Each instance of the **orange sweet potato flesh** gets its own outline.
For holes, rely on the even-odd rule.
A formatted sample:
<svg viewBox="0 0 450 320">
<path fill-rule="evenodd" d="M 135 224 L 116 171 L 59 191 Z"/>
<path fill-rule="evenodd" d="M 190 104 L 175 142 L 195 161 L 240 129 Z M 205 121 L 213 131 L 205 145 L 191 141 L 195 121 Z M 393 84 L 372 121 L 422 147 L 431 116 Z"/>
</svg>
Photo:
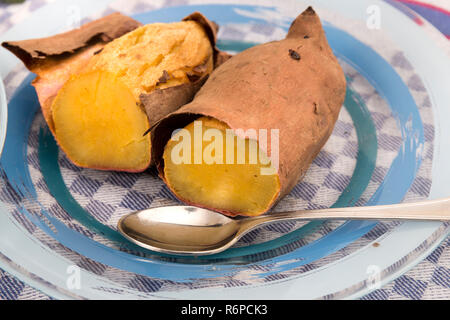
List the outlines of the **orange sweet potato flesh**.
<svg viewBox="0 0 450 320">
<path fill-rule="evenodd" d="M 182 140 L 186 136 L 180 137 L 181 132 L 175 135 L 166 145 L 163 157 L 164 161 L 164 177 L 171 190 L 183 201 L 195 204 L 199 203 L 207 207 L 212 207 L 216 210 L 235 211 L 244 212 L 248 215 L 256 215 L 268 209 L 277 196 L 280 189 L 278 174 L 264 174 L 264 169 L 268 170 L 273 169 L 267 155 L 258 147 L 256 142 L 249 139 L 243 139 L 230 131 L 227 125 L 213 118 L 202 117 L 185 127 L 191 137 L 195 136 L 196 125 L 201 123 L 205 138 L 209 134 L 215 136 L 197 147 L 194 143 L 188 143 L 190 150 L 183 150 Z M 189 158 L 184 164 L 176 160 L 189 152 Z M 195 152 L 202 153 L 202 159 L 199 164 L 195 162 Z M 218 145 L 216 140 L 221 140 Z M 232 150 L 229 149 L 232 143 Z"/>
<path fill-rule="evenodd" d="M 152 152 L 160 175 L 177 197 L 187 203 L 215 210 L 231 216 L 241 215 L 252 216 L 265 213 L 293 188 L 304 175 L 311 163 L 331 134 L 345 97 L 346 83 L 344 74 L 328 43 L 319 18 L 311 6 L 294 20 L 285 39 L 256 46 L 239 53 L 217 68 L 197 94 L 193 101 L 163 119 L 154 129 L 152 140 Z M 250 188 L 239 188 L 239 184 L 246 180 L 250 181 L 251 177 L 240 177 L 241 171 L 237 168 L 238 164 L 230 164 L 227 169 L 231 176 L 225 182 L 246 196 L 247 204 L 236 205 L 233 201 L 224 205 L 220 194 L 215 192 L 215 188 L 220 186 L 223 180 L 216 179 L 216 186 L 210 184 L 214 179 L 214 174 L 210 172 L 209 179 L 202 184 L 201 167 L 193 173 L 186 170 L 177 170 L 177 177 L 171 175 L 169 171 L 174 172 L 174 164 L 170 162 L 170 168 L 166 171 L 166 165 L 169 149 L 173 147 L 170 141 L 172 133 L 178 128 L 187 128 L 197 119 L 203 117 L 216 120 L 238 133 L 238 129 L 245 130 L 254 129 L 279 130 L 278 154 L 279 164 L 274 174 L 279 181 L 279 188 L 274 188 L 274 179 L 268 182 L 267 189 L 273 191 L 264 199 L 271 199 L 268 204 L 259 206 L 256 210 L 249 210 L 249 203 L 259 201 L 261 194 Z M 265 148 L 258 135 L 259 146 L 269 157 L 274 148 L 270 141 Z M 182 189 L 196 184 L 196 197 L 190 196 Z M 209 164 L 203 163 L 198 165 L 206 168 Z"/>
<path fill-rule="evenodd" d="M 52 103 L 52 118 L 55 125 L 55 135 L 59 145 L 70 159 L 78 166 L 96 169 L 135 172 L 140 172 L 146 169 L 150 162 L 150 137 L 142 135 L 149 127 L 148 119 L 143 109 L 136 105 L 136 100 L 130 89 L 119 80 L 115 75 L 108 72 L 98 70 L 72 76 L 64 85 Z"/>
</svg>

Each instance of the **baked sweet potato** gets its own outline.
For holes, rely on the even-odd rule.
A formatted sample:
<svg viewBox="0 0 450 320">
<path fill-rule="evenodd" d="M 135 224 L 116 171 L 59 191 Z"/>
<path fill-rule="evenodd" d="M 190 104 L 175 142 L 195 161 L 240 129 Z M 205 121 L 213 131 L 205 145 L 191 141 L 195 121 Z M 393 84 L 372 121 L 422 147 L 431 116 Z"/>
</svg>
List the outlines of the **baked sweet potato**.
<svg viewBox="0 0 450 320">
<path fill-rule="evenodd" d="M 285 39 L 256 46 L 239 53 L 217 68 L 197 94 L 193 101 L 167 116 L 155 127 L 152 138 L 152 151 L 160 176 L 177 197 L 187 203 L 212 209 L 231 216 L 240 215 L 255 216 L 266 212 L 279 200 L 290 191 L 306 172 L 309 166 L 329 137 L 333 129 L 345 97 L 346 83 L 344 74 L 328 43 L 319 18 L 310 6 L 294 20 Z M 238 159 L 243 154 L 244 163 Z M 230 150 L 236 153 L 229 156 Z"/>
<path fill-rule="evenodd" d="M 73 163 L 79 166 L 97 169 L 136 172 L 145 170 L 151 164 L 150 147 L 150 134 L 145 134 L 151 126 L 167 114 L 190 101 L 211 72 L 227 55 L 219 52 L 215 46 L 217 26 L 197 12 L 176 23 L 156 23 L 143 26 L 135 20 L 117 13 L 87 24 L 76 30 L 48 38 L 15 42 L 6 42 L 2 45 L 16 54 L 37 77 L 33 82 L 46 120 L 59 145 Z"/>
</svg>

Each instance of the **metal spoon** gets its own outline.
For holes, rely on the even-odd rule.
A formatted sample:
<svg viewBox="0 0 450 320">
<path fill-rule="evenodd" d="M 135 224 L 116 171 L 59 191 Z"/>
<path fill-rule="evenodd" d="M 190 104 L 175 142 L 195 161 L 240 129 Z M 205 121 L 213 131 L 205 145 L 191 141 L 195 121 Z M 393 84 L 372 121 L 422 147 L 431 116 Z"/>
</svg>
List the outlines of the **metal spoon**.
<svg viewBox="0 0 450 320">
<path fill-rule="evenodd" d="M 295 220 L 335 219 L 342 220 L 356 219 L 369 220 L 427 220 L 446 221 L 450 220 L 450 197 L 445 199 L 431 200 L 421 202 L 379 206 L 336 208 L 276 213 L 254 217 L 233 219 L 213 211 L 191 206 L 173 206 L 153 208 L 132 213 L 121 218 L 118 223 L 118 229 L 120 233 L 132 242 L 142 247 L 152 250 L 171 254 L 194 255 L 207 255 L 217 253 L 225 250 L 233 245 L 246 233 L 258 226 L 276 221 Z"/>
</svg>

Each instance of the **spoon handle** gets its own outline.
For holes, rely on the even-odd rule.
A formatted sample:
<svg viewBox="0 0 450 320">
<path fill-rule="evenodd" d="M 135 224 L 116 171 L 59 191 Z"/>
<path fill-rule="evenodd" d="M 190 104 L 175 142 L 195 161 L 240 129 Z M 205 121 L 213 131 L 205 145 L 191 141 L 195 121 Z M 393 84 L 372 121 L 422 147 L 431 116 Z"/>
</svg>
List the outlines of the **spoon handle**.
<svg viewBox="0 0 450 320">
<path fill-rule="evenodd" d="M 367 220 L 403 220 L 426 221 L 446 221 L 450 220 L 450 198 L 444 198 L 435 200 L 428 200 L 420 202 L 406 203 L 391 205 L 356 207 L 334 208 L 311 210 L 303 210 L 279 213 L 275 213 L 242 220 L 240 221 L 247 223 L 253 227 L 266 223 L 283 220 L 318 220 L 327 219 L 348 220 L 352 219 Z"/>
</svg>

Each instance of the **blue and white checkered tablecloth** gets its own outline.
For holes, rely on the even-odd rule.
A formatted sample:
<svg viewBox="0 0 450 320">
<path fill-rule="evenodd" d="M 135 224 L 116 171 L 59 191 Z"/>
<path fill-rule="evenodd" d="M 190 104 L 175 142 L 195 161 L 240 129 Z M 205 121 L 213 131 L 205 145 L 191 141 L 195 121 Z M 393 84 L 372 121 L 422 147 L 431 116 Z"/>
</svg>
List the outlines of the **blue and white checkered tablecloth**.
<svg viewBox="0 0 450 320">
<path fill-rule="evenodd" d="M 120 209 L 140 209 L 139 205 L 146 205 L 148 200 L 171 198 L 168 192 L 163 185 L 157 185 L 155 196 L 147 199 L 148 190 L 140 190 L 139 176 L 125 178 L 119 173 L 112 173 L 100 177 L 92 175 L 90 171 L 77 168 L 70 164 L 64 156 L 60 155 L 60 163 L 66 182 L 77 201 L 84 205 L 88 211 L 92 206 L 99 214 L 98 219 L 106 224 L 114 225 L 118 216 L 123 213 Z M 364 299 L 450 299 L 450 239 L 446 239 L 432 254 L 407 273 L 381 288 L 362 298 Z M 317 167 L 329 168 L 333 165 L 333 171 L 320 177 L 320 170 L 316 170 L 314 178 L 309 184 L 308 178 L 302 183 L 310 188 L 293 189 L 293 196 L 308 201 L 320 194 L 319 187 L 327 188 L 329 194 L 334 192 L 337 196 L 345 178 L 347 169 L 339 167 L 339 157 L 325 148 L 316 161 Z M 21 22 L 35 10 L 53 1 L 49 0 L 29 0 L 22 4 L 16 5 L 0 4 L 0 33 L 4 32 L 14 25 Z M 50 299 L 48 296 L 34 289 L 0 269 L 0 299 Z M 347 143 L 354 137 L 351 123 L 347 114 L 343 112 L 336 126 L 336 130 L 331 139 L 335 139 L 335 145 L 342 144 L 341 154 L 350 158 L 353 156 L 352 144 Z M 371 111 L 378 130 L 389 133 L 384 139 L 380 139 L 380 147 L 387 151 L 396 149 L 400 139 L 390 127 L 389 115 L 383 113 L 383 109 L 378 106 L 377 112 Z M 393 52 L 390 58 L 391 62 L 399 68 L 403 77 L 408 79 L 416 99 L 422 99 L 425 110 L 427 105 L 422 84 L 416 78 L 404 57 L 399 53 Z M 117 206 L 113 207 L 101 201 L 102 189 L 106 186 L 124 187 L 124 194 Z M 30 136 L 29 149 L 29 159 L 31 168 L 35 168 L 34 182 L 38 185 L 40 180 L 38 165 L 34 160 L 33 137 L 33 131 Z M 344 65 L 353 85 L 358 86 L 366 86 L 364 79 L 353 73 L 350 67 Z M 429 184 L 425 173 L 421 184 L 412 192 L 419 196 L 428 194 Z M 425 134 L 429 133 L 427 139 L 432 141 L 433 123 L 425 124 Z M 368 91 L 364 98 L 365 100 L 376 99 L 376 93 Z M 243 239 L 244 242 L 252 242 L 258 234 L 254 233 Z M 222 31 L 232 37 L 238 31 L 229 28 Z M 377 174 L 382 176 L 384 169 L 382 165 L 377 165 Z M 278 230 L 265 229 L 265 236 L 270 236 L 270 232 Z M 317 179 L 322 179 L 322 186 L 317 185 Z M 48 203 L 49 208 L 56 208 L 54 204 Z M 42 187 L 42 193 L 44 197 L 47 191 Z M 13 84 L 15 79 L 6 79 Z M 167 4 L 173 4 L 171 0 L 166 0 Z M 88 231 L 79 226 L 81 231 Z M 38 118 L 35 122 L 43 121 Z"/>
</svg>

